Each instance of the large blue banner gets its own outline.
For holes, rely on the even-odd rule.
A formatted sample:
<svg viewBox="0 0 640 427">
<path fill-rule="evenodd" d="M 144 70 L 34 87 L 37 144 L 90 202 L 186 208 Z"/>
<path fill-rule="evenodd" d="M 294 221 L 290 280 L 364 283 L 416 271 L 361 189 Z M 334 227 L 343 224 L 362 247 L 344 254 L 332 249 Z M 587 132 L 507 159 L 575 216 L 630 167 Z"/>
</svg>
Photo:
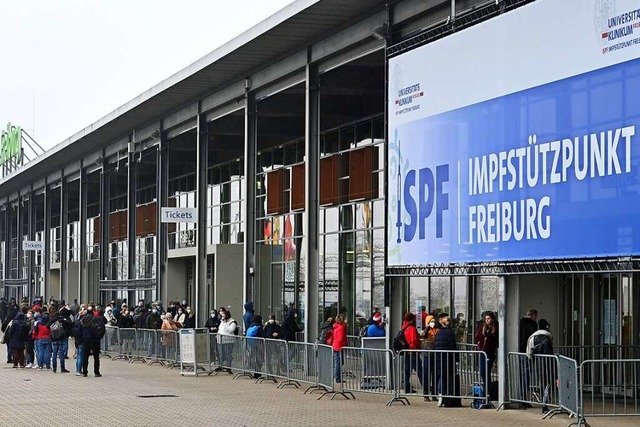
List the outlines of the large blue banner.
<svg viewBox="0 0 640 427">
<path fill-rule="evenodd" d="M 577 258 L 640 254 L 640 134 L 640 60 L 632 60 L 482 102 L 397 125 L 390 129 L 388 252 L 389 265 L 437 263 Z M 410 103 L 426 94 L 418 87 L 398 94 L 414 96 L 395 103 Z"/>
</svg>

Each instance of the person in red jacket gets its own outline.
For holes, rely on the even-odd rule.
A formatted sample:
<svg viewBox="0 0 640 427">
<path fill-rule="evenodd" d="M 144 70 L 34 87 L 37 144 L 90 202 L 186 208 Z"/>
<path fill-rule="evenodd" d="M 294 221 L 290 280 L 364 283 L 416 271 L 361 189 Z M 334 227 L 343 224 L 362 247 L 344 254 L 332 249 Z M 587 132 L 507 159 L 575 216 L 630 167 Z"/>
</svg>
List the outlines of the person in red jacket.
<svg viewBox="0 0 640 427">
<path fill-rule="evenodd" d="M 480 358 L 480 375 L 486 390 L 491 377 L 491 373 L 493 365 L 496 359 L 496 351 L 498 347 L 498 325 L 494 313 L 488 310 L 484 315 L 484 320 L 477 330 L 475 336 L 475 340 L 479 351 L 483 351 L 486 355 L 486 369 L 485 366 L 484 354 Z"/>
<path fill-rule="evenodd" d="M 334 359 L 335 380 L 337 384 L 341 382 L 341 363 L 342 365 L 341 351 L 343 347 L 347 346 L 347 323 L 344 314 L 339 314 L 336 318 L 333 324 L 333 331 L 331 336 L 327 343 L 332 346 L 333 349 Z"/>
<path fill-rule="evenodd" d="M 405 393 L 416 393 L 411 386 L 411 381 L 410 379 L 412 371 L 416 371 L 419 380 L 421 384 L 424 384 L 423 369 L 421 354 L 417 352 L 406 351 L 404 354 L 404 381 Z M 420 336 L 416 327 L 416 315 L 410 312 L 407 312 L 404 317 L 402 328 L 405 340 L 409 345 L 408 350 L 421 350 L 421 343 Z"/>
<path fill-rule="evenodd" d="M 48 326 L 49 320 L 49 316 L 45 313 L 35 324 L 32 335 L 35 345 L 38 369 L 43 370 L 46 365 L 46 369 L 51 369 L 51 357 L 52 347 L 50 329 Z"/>
</svg>

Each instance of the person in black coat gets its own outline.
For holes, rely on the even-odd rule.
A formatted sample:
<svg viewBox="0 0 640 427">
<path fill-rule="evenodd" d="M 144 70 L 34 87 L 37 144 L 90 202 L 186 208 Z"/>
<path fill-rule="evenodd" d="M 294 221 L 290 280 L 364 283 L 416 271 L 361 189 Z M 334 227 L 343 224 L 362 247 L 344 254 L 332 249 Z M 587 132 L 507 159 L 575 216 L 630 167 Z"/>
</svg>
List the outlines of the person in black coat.
<svg viewBox="0 0 640 427">
<path fill-rule="evenodd" d="M 20 312 L 16 314 L 11 326 L 7 332 L 9 339 L 10 339 L 9 344 L 13 351 L 13 368 L 17 368 L 19 366 L 24 369 L 25 365 L 24 350 L 26 346 L 26 342 L 27 334 L 20 331 L 24 329 L 23 328 L 28 326 L 25 321 L 25 315 Z"/>
<path fill-rule="evenodd" d="M 435 366 L 436 372 L 436 382 L 439 392 L 443 396 L 439 401 L 439 406 L 456 407 L 462 406 L 460 397 L 446 397 L 449 396 L 459 396 L 460 393 L 458 381 L 456 381 L 456 353 L 438 353 L 436 356 Z M 454 332 L 451 327 L 451 319 L 448 315 L 440 319 L 441 327 L 435 338 L 435 350 L 453 351 L 457 350 L 456 337 Z"/>
<path fill-rule="evenodd" d="M 550 411 L 547 405 L 549 401 L 549 396 L 552 385 L 556 384 L 556 380 L 558 377 L 556 361 L 550 357 L 534 357 L 537 355 L 553 356 L 554 352 L 553 350 L 552 337 L 550 330 L 550 324 L 546 319 L 541 319 L 538 323 L 539 329 L 529 339 L 527 345 L 527 356 L 534 361 L 532 364 L 536 376 L 536 380 L 543 391 L 542 408 L 542 414 Z"/>
<path fill-rule="evenodd" d="M 283 339 L 287 341 L 296 341 L 296 333 L 304 330 L 297 324 L 298 310 L 295 308 L 290 308 L 286 316 L 283 321 L 281 328 Z"/>
<path fill-rule="evenodd" d="M 537 318 L 538 314 L 536 309 L 529 309 L 524 317 L 521 318 L 519 322 L 518 351 L 520 353 L 526 353 L 528 339 L 538 330 Z M 527 400 L 527 391 L 529 387 L 530 377 L 530 365 L 529 360 L 525 358 L 520 358 L 520 398 L 523 400 Z M 531 407 L 531 405 L 523 402 L 522 407 Z"/>
</svg>

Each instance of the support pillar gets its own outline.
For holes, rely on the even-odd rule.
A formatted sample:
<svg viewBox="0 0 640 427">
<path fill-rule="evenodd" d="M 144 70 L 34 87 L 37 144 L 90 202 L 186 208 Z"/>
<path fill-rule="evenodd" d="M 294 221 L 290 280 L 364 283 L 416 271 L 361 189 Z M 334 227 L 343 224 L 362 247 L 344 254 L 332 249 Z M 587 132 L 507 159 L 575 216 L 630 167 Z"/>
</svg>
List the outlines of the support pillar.
<svg viewBox="0 0 640 427">
<path fill-rule="evenodd" d="M 88 301 L 88 287 L 87 264 L 87 181 L 87 175 L 81 161 L 81 166 L 79 188 L 79 212 L 80 234 L 79 245 L 80 243 L 79 254 L 79 280 L 77 292 L 75 296 L 78 298 L 78 301 Z M 66 302 L 71 303 L 73 299 L 71 299 Z"/>
<path fill-rule="evenodd" d="M 68 206 L 68 197 L 66 189 L 67 183 L 64 177 L 64 170 L 62 173 L 62 183 L 60 187 L 61 201 L 60 205 L 61 241 L 60 247 L 61 252 L 60 257 L 60 290 L 59 294 L 54 297 L 60 299 L 68 299 L 68 295 L 67 270 L 68 266 L 67 241 Z"/>
<path fill-rule="evenodd" d="M 498 389 L 498 405 L 502 405 L 506 401 L 505 396 L 506 389 L 507 361 L 506 331 L 507 321 L 507 296 L 506 277 L 501 275 L 498 279 L 498 324 L 502 330 L 499 332 L 499 340 L 497 353 L 498 365 L 499 388 Z"/>
<path fill-rule="evenodd" d="M 35 286 L 36 282 L 34 274 L 35 268 L 35 259 L 36 251 L 28 251 L 27 272 L 28 287 L 27 294 L 32 302 L 35 293 Z M 29 194 L 28 217 L 28 241 L 35 241 L 35 218 L 34 209 L 35 195 L 33 189 L 33 185 L 31 185 L 31 189 Z"/>
<path fill-rule="evenodd" d="M 160 128 L 160 139 L 157 150 L 156 191 L 156 212 L 157 224 L 156 255 L 157 259 L 156 266 L 156 299 L 160 299 L 166 305 L 168 301 L 167 286 L 167 268 L 168 258 L 167 225 L 161 222 L 161 208 L 168 205 L 168 184 L 167 180 L 168 174 L 168 154 L 166 138 Z"/>
<path fill-rule="evenodd" d="M 127 167 L 127 247 L 128 269 L 127 279 L 136 279 L 137 274 L 136 269 L 137 264 L 136 253 L 136 221 L 137 199 L 136 188 L 137 190 L 137 174 L 138 164 L 134 147 L 133 136 L 131 136 L 128 146 Z M 137 299 L 143 297 L 137 294 L 134 299 L 130 294 L 129 298 L 130 304 L 137 304 Z"/>
<path fill-rule="evenodd" d="M 318 222 L 319 209 L 318 194 L 319 142 L 320 101 L 318 83 L 318 76 L 317 67 L 308 63 L 306 69 L 305 118 L 305 211 L 303 228 L 305 235 L 304 243 L 307 256 L 304 276 L 305 284 L 305 310 L 304 314 L 305 330 L 305 342 L 313 342 L 318 335 L 319 323 L 319 292 L 318 283 L 319 269 L 318 265 L 319 261 L 318 242 L 319 237 Z M 309 50 L 309 61 L 311 51 Z"/>
<path fill-rule="evenodd" d="M 44 196 L 44 247 L 45 249 L 43 255 L 44 281 L 43 298 L 50 293 L 51 273 L 50 275 L 51 267 L 51 229 L 50 192 L 47 179 L 45 177 Z"/>
<path fill-rule="evenodd" d="M 253 301 L 256 295 L 254 278 L 255 266 L 255 223 L 256 219 L 255 212 L 256 164 L 257 124 L 256 104 L 255 96 L 249 92 L 250 86 L 247 82 L 246 87 L 245 110 L 245 123 L 244 172 L 245 176 L 243 189 L 245 197 L 245 209 L 244 216 L 246 233 L 243 244 L 244 251 L 243 262 L 243 301 Z"/>
<path fill-rule="evenodd" d="M 197 253 L 196 258 L 195 303 L 195 307 L 192 306 L 196 313 L 196 327 L 203 325 L 206 321 L 209 310 L 208 303 L 207 262 L 207 178 L 208 152 L 208 135 L 206 122 L 201 114 L 197 115 L 197 171 L 196 175 L 197 185 L 197 212 L 198 222 L 196 228 L 197 237 L 196 242 Z"/>
<path fill-rule="evenodd" d="M 100 276 L 98 282 L 98 291 L 96 300 L 100 298 L 99 286 L 100 280 L 104 280 L 109 279 L 109 225 L 109 218 L 110 178 L 110 173 L 107 167 L 104 150 L 103 151 L 103 159 L 105 159 L 103 164 L 100 176 L 100 232 Z"/>
</svg>

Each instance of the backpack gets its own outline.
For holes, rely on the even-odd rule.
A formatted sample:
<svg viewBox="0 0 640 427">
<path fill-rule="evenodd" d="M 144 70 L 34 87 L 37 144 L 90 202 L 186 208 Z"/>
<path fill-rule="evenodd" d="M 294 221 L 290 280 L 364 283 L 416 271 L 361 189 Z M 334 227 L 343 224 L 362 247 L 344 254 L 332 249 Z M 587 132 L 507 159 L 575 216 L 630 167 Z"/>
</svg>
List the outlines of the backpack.
<svg viewBox="0 0 640 427">
<path fill-rule="evenodd" d="M 50 329 L 51 338 L 55 340 L 63 338 L 64 334 L 64 329 L 62 323 L 58 320 L 57 320 L 51 324 Z"/>
<path fill-rule="evenodd" d="M 99 340 L 103 338 L 106 332 L 105 322 L 98 318 L 94 318 L 91 323 L 91 329 L 92 339 L 97 340 Z"/>
<path fill-rule="evenodd" d="M 230 323 L 236 324 L 235 325 L 235 328 L 233 332 L 235 336 L 239 335 L 239 329 L 237 323 L 234 321 Z"/>
<path fill-rule="evenodd" d="M 31 327 L 29 323 L 25 322 L 20 325 L 20 329 L 18 331 L 18 338 L 21 340 L 27 340 L 29 337 L 31 333 Z"/>
<path fill-rule="evenodd" d="M 322 330 L 318 341 L 319 341 L 320 344 L 328 344 L 328 343 L 332 337 L 332 329 L 328 328 L 326 328 Z"/>
<path fill-rule="evenodd" d="M 366 337 L 369 325 L 366 325 L 362 327 L 359 332 L 359 337 L 362 338 Z"/>
<path fill-rule="evenodd" d="M 393 340 L 393 348 L 394 352 L 398 352 L 402 350 L 409 349 L 409 344 L 406 339 L 404 333 L 406 327 L 400 330 L 397 334 Z"/>
</svg>

